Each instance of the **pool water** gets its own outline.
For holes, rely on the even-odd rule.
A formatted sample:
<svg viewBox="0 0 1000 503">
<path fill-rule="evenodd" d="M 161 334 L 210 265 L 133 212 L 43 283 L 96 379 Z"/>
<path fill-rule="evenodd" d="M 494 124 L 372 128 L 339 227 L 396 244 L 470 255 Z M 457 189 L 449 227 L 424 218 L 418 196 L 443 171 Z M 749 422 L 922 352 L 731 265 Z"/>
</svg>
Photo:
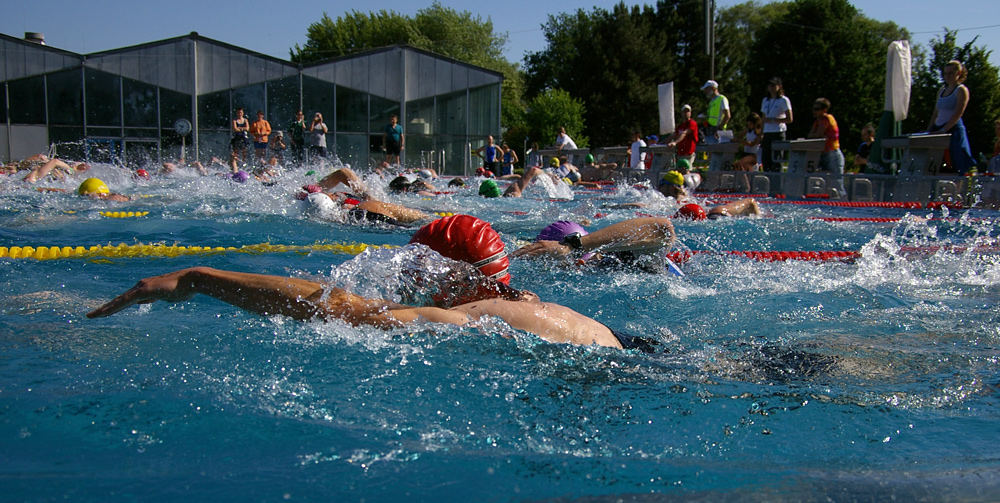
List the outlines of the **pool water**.
<svg viewBox="0 0 1000 503">
<path fill-rule="evenodd" d="M 4 295 L 0 304 L 0 453 L 5 501 L 175 501 L 182 498 L 224 501 L 527 501 L 584 499 L 590 501 L 696 500 L 825 501 L 988 501 L 1000 498 L 1000 365 L 1000 259 L 993 253 L 930 251 L 932 245 L 995 245 L 998 215 L 988 210 L 938 211 L 764 204 L 765 217 L 677 223 L 679 250 L 862 250 L 856 261 L 760 261 L 719 253 L 699 254 L 681 265 L 686 276 L 567 267 L 548 261 L 512 260 L 513 285 L 578 310 L 618 330 L 655 339 L 661 345 L 657 354 L 552 344 L 489 319 L 476 328 L 426 325 L 388 331 L 253 315 L 210 298 L 132 307 L 110 318 L 89 321 L 84 314 L 146 277 L 194 265 L 310 278 L 369 294 L 398 295 L 402 281 L 383 265 L 406 250 L 380 249 L 359 256 L 325 251 L 256 254 L 229 252 L 172 257 L 0 259 Z M 65 194 L 42 194 L 11 180 L 0 190 L 0 246 L 79 246 L 149 243 L 207 246 L 338 243 L 405 245 L 413 230 L 312 219 L 289 194 L 309 179 L 301 169 L 287 173 L 272 187 L 184 175 L 139 182 L 108 165 L 93 170 L 117 192 L 140 195 L 131 203 L 107 203 Z M 636 211 L 607 208 L 612 203 L 643 201 L 645 214 L 671 215 L 674 206 L 660 196 L 628 187 L 565 194 L 533 186 L 525 199 L 481 199 L 474 185 L 433 199 L 407 195 L 382 197 L 429 210 L 473 214 L 493 223 L 511 250 L 552 220 L 588 218 L 590 231 L 636 215 Z M 816 216 L 903 218 L 889 223 L 821 221 Z M 108 218 L 99 214 L 106 211 L 149 211 L 145 217 Z M 899 247 L 918 247 L 927 253 L 903 254 Z"/>
</svg>

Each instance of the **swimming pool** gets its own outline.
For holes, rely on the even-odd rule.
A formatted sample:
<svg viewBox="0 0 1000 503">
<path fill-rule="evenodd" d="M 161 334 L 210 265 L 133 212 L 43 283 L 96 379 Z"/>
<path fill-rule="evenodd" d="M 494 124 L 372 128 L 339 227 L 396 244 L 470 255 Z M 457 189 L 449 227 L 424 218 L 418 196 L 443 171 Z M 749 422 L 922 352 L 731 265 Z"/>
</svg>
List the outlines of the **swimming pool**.
<svg viewBox="0 0 1000 503">
<path fill-rule="evenodd" d="M 642 500 L 649 492 L 684 500 L 995 500 L 1000 493 L 998 385 L 1000 262 L 995 254 L 932 252 L 930 246 L 994 244 L 996 212 L 908 210 L 764 204 L 767 217 L 676 223 L 681 250 L 863 250 L 857 261 L 761 261 L 719 253 L 698 254 L 682 265 L 687 276 L 565 268 L 543 261 L 512 261 L 513 285 L 592 316 L 610 327 L 658 340 L 663 350 L 655 354 L 551 344 L 492 321 L 479 328 L 428 326 L 388 331 L 252 315 L 212 299 L 134 307 L 107 319 L 87 320 L 83 314 L 147 276 L 196 265 L 327 280 L 360 290 L 394 291 L 396 280 L 360 257 L 326 251 L 252 254 L 232 251 L 173 257 L 0 259 L 5 294 L 0 311 L 0 423 L 5 499 L 34 501 L 175 500 L 186 496 L 223 501 L 453 500 L 512 501 L 570 498 Z M 115 191 L 140 195 L 134 202 L 115 205 L 8 184 L 0 194 L 0 246 L 84 246 L 139 242 L 203 246 L 336 243 L 405 244 L 412 230 L 311 221 L 288 195 L 306 180 L 301 171 L 289 174 L 273 187 L 186 176 L 140 183 L 107 165 L 93 168 Z M 645 201 L 647 214 L 672 214 L 669 202 L 631 188 L 577 193 L 566 202 L 534 187 L 525 200 L 482 199 L 470 188 L 432 200 L 406 195 L 401 200 L 426 209 L 473 214 L 493 223 L 511 248 L 553 220 L 589 218 L 591 230 L 635 215 L 635 210 L 608 209 L 609 202 Z M 903 217 L 899 222 L 827 222 L 816 217 Z M 106 211 L 150 211 L 145 217 L 107 218 Z M 926 251 L 905 256 L 900 245 Z"/>
</svg>

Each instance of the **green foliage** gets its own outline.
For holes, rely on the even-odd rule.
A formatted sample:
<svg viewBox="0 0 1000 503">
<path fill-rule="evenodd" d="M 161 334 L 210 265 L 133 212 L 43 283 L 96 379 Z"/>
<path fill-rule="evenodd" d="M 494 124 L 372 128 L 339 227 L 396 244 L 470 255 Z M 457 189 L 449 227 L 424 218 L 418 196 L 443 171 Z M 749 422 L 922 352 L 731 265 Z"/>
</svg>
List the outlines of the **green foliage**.
<svg viewBox="0 0 1000 503">
<path fill-rule="evenodd" d="M 531 96 L 549 89 L 562 89 L 586 104 L 587 134 L 599 145 L 624 144 L 632 131 L 653 132 L 658 130 L 656 85 L 674 80 L 676 90 L 691 87 L 697 92 L 697 82 L 707 79 L 705 73 L 695 77 L 698 68 L 707 68 L 707 58 L 704 54 L 703 29 L 690 21 L 703 13 L 701 0 L 676 0 L 669 2 L 660 0 L 656 6 L 628 7 L 621 2 L 609 10 L 595 8 L 589 13 L 579 9 L 575 13 L 551 16 L 543 27 L 549 46 L 544 50 L 526 56 L 526 93 Z"/>
<path fill-rule="evenodd" d="M 969 73 L 966 85 L 970 92 L 970 101 L 963 116 L 974 155 L 978 158 L 980 153 L 991 154 L 994 136 L 994 121 L 1000 117 L 1000 75 L 997 68 L 988 62 L 991 51 L 982 46 L 976 46 L 976 37 L 961 46 L 957 45 L 957 33 L 948 29 L 943 37 L 933 39 L 931 43 L 931 56 L 921 58 L 914 66 L 914 83 L 911 92 L 911 104 L 907 119 L 904 123 L 904 130 L 908 132 L 925 131 L 935 106 L 937 95 L 944 84 L 941 74 L 944 65 L 951 60 L 959 60 L 965 65 Z"/>
<path fill-rule="evenodd" d="M 525 120 L 527 125 L 526 134 L 529 143 L 537 142 L 542 147 L 554 144 L 560 127 L 565 127 L 568 135 L 582 148 L 589 144 L 588 138 L 585 134 L 585 107 L 583 102 L 570 96 L 568 92 L 558 89 L 549 89 L 534 97 L 530 102 L 525 113 Z M 523 139 L 509 135 L 505 139 L 518 143 Z"/>
<path fill-rule="evenodd" d="M 895 40 L 908 38 L 907 32 L 891 22 L 878 22 L 863 16 L 846 0 L 798 0 L 787 5 L 787 12 L 775 18 L 758 33 L 746 65 L 749 82 L 754 83 L 750 110 L 757 111 L 764 96 L 767 79 L 773 76 L 781 77 L 793 107 L 795 121 L 789 128 L 789 137 L 805 137 L 812 123 L 811 104 L 817 97 L 825 97 L 832 102 L 831 112 L 836 118 L 840 127 L 842 148 L 850 153 L 860 140 L 860 130 L 867 122 L 876 122 L 884 107 L 885 59 L 888 44 Z"/>
</svg>

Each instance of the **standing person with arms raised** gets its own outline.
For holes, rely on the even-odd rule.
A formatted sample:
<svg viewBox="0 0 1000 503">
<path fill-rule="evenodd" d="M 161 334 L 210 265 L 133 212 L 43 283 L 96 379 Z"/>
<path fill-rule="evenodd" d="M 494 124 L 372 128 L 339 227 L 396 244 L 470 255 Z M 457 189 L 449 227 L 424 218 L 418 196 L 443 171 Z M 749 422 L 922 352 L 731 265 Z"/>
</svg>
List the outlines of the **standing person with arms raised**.
<svg viewBox="0 0 1000 503">
<path fill-rule="evenodd" d="M 820 168 L 829 172 L 832 178 L 832 188 L 838 191 L 837 198 L 846 198 L 846 190 L 844 186 L 844 172 L 845 162 L 843 154 L 840 150 L 839 139 L 839 130 L 837 122 L 833 115 L 829 113 L 831 102 L 825 98 L 818 98 L 814 103 L 812 109 L 815 120 L 808 138 L 825 138 L 824 150 L 820 157 Z"/>
<path fill-rule="evenodd" d="M 709 101 L 707 111 L 706 126 L 703 138 L 706 144 L 717 144 L 729 141 L 731 137 L 727 130 L 728 124 L 731 119 L 730 105 L 727 98 L 719 92 L 718 83 L 713 80 L 708 80 L 701 89 Z M 722 155 L 712 154 L 710 161 L 710 170 L 715 171 L 721 170 L 725 161 Z"/>
<path fill-rule="evenodd" d="M 399 122 L 398 115 L 393 114 L 390 119 L 390 123 L 385 128 L 383 135 L 383 143 L 382 147 L 386 154 L 385 161 L 388 165 L 401 164 L 401 152 L 404 148 L 404 141 L 403 129 Z"/>
<path fill-rule="evenodd" d="M 945 65 L 942 71 L 942 76 L 945 84 L 938 93 L 936 105 L 927 129 L 928 133 L 946 133 L 951 134 L 949 150 L 950 163 L 958 173 L 964 174 L 976 165 L 968 139 L 967 132 L 962 117 L 969 102 L 969 90 L 964 84 L 968 74 L 967 70 L 960 61 L 952 60 Z"/>
<path fill-rule="evenodd" d="M 781 163 L 773 160 L 773 154 L 772 145 L 774 141 L 786 141 L 787 125 L 793 123 L 793 115 L 791 102 L 785 94 L 781 79 L 773 76 L 768 83 L 768 96 L 762 100 L 761 109 L 763 120 L 763 136 L 760 144 L 761 150 L 761 161 L 763 165 L 763 171 L 780 172 L 782 168 Z"/>
<path fill-rule="evenodd" d="M 290 122 L 288 127 L 290 143 L 290 147 L 293 162 L 297 164 L 304 162 L 305 146 L 305 135 L 307 127 L 302 110 L 298 110 L 294 119 Z"/>
<path fill-rule="evenodd" d="M 328 129 L 326 125 L 323 121 L 323 117 L 321 113 L 317 112 L 314 117 L 309 129 L 311 142 L 310 145 L 310 158 L 315 156 L 325 158 L 327 154 L 326 136 Z"/>
</svg>

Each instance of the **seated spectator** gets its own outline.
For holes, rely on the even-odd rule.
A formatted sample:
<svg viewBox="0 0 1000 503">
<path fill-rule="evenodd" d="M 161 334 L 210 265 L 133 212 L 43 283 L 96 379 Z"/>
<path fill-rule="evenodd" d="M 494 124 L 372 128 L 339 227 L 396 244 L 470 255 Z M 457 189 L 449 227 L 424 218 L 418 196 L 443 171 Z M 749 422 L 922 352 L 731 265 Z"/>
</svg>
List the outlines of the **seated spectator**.
<svg viewBox="0 0 1000 503">
<path fill-rule="evenodd" d="M 869 162 L 869 158 L 872 147 L 875 140 L 875 126 L 869 122 L 862 128 L 861 135 L 861 142 L 858 148 L 853 162 L 852 167 L 849 171 L 855 173 L 866 171 Z"/>
</svg>

